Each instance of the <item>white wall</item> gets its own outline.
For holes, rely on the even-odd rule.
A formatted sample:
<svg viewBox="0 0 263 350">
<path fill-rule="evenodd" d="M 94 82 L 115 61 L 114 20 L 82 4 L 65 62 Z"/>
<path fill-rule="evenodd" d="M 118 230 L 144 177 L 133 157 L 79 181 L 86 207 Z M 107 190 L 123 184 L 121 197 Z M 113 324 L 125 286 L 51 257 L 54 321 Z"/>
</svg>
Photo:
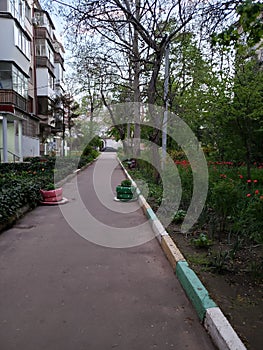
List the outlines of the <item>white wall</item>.
<svg viewBox="0 0 263 350">
<path fill-rule="evenodd" d="M 5 18 L 0 18 L 0 24 L 1 30 L 0 28 L 1 33 L 0 38 L 0 60 L 13 61 L 17 63 L 21 70 L 27 74 L 29 73 L 30 62 L 15 45 L 14 42 L 14 20 Z"/>
<path fill-rule="evenodd" d="M 54 90 L 49 87 L 48 74 L 48 69 L 46 68 L 37 68 L 37 73 L 36 71 L 37 79 L 37 95 L 40 96 L 47 96 L 52 97 L 54 94 Z"/>
<path fill-rule="evenodd" d="M 39 138 L 34 138 L 22 135 L 22 151 L 23 157 L 30 157 L 39 156 L 40 154 Z M 17 155 L 18 153 L 18 136 L 16 136 L 15 142 L 16 150 Z"/>
</svg>

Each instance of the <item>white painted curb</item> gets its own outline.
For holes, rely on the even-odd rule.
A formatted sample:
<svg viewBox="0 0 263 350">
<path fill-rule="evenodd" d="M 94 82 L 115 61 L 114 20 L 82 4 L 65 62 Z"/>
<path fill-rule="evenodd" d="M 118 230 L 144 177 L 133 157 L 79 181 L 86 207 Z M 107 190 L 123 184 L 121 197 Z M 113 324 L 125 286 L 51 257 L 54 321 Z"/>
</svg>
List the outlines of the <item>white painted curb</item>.
<svg viewBox="0 0 263 350">
<path fill-rule="evenodd" d="M 247 350 L 247 349 L 242 342 L 222 312 L 218 307 L 207 308 L 204 319 L 204 326 L 214 343 L 218 348 L 220 350 Z M 157 217 L 153 220 L 150 220 L 152 228 L 161 247 L 172 267 L 175 272 L 177 262 L 186 260 Z M 146 216 L 147 214 L 147 209 L 151 209 L 150 205 L 147 202 L 144 197 L 140 194 L 138 198 L 139 203 L 143 210 Z M 119 158 L 118 159 L 119 163 L 124 171 L 126 175 L 132 182 L 137 189 L 137 185 L 131 177 L 123 165 Z"/>
<path fill-rule="evenodd" d="M 158 220 L 153 220 L 151 223 L 151 225 L 156 237 L 160 244 L 161 244 L 162 238 L 164 236 L 168 236 L 168 234 L 167 232 L 159 220 L 157 219 Z"/>
<path fill-rule="evenodd" d="M 246 348 L 239 338 L 226 318 L 218 307 L 213 308 L 208 308 L 205 315 L 204 326 L 210 335 L 214 342 L 220 350 L 246 350 Z"/>
</svg>

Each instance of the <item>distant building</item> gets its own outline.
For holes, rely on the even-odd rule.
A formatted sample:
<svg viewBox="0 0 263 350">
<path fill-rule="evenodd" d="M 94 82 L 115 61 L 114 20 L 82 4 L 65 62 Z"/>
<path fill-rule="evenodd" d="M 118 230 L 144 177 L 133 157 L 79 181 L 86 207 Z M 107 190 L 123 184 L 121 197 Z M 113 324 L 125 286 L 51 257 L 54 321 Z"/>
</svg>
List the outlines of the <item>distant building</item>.
<svg viewBox="0 0 263 350">
<path fill-rule="evenodd" d="M 0 44 L 0 162 L 17 161 L 22 161 L 24 157 L 48 153 L 51 146 L 56 148 L 57 138 L 55 138 L 56 133 L 60 131 L 57 127 L 52 104 L 56 96 L 64 93 L 63 83 L 64 67 L 63 48 L 54 35 L 55 27 L 47 11 L 43 10 L 38 1 L 16 0 L 0 0 L 0 25 L 1 29 Z"/>
</svg>

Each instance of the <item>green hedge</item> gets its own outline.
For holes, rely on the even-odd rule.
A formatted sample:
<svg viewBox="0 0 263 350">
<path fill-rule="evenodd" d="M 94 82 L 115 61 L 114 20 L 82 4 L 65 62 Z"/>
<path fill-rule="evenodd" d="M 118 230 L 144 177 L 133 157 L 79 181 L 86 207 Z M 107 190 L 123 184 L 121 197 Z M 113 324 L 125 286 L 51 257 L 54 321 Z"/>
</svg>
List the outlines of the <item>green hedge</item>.
<svg viewBox="0 0 263 350">
<path fill-rule="evenodd" d="M 75 170 L 84 166 L 89 163 L 97 157 L 99 153 L 91 148 L 91 151 L 80 157 L 40 157 L 26 158 L 24 163 L 0 163 L 0 224 L 4 224 L 9 221 L 12 217 L 16 216 L 18 210 L 27 204 L 32 208 L 38 205 L 41 198 L 39 190 L 51 183 L 57 183 Z"/>
</svg>

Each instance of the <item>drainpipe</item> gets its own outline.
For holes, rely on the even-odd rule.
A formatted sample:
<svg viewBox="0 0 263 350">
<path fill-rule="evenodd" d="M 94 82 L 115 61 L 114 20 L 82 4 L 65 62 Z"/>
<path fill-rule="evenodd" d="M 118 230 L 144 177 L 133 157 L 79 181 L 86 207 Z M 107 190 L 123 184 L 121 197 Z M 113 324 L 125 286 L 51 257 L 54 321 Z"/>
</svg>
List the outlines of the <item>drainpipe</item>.
<svg viewBox="0 0 263 350">
<path fill-rule="evenodd" d="M 2 129 L 3 145 L 3 162 L 6 163 L 8 162 L 8 153 L 7 136 L 7 118 L 6 116 L 2 116 Z"/>
<path fill-rule="evenodd" d="M 22 122 L 20 119 L 18 122 L 18 149 L 19 161 L 22 162 L 23 162 L 23 158 L 22 145 Z"/>
</svg>

